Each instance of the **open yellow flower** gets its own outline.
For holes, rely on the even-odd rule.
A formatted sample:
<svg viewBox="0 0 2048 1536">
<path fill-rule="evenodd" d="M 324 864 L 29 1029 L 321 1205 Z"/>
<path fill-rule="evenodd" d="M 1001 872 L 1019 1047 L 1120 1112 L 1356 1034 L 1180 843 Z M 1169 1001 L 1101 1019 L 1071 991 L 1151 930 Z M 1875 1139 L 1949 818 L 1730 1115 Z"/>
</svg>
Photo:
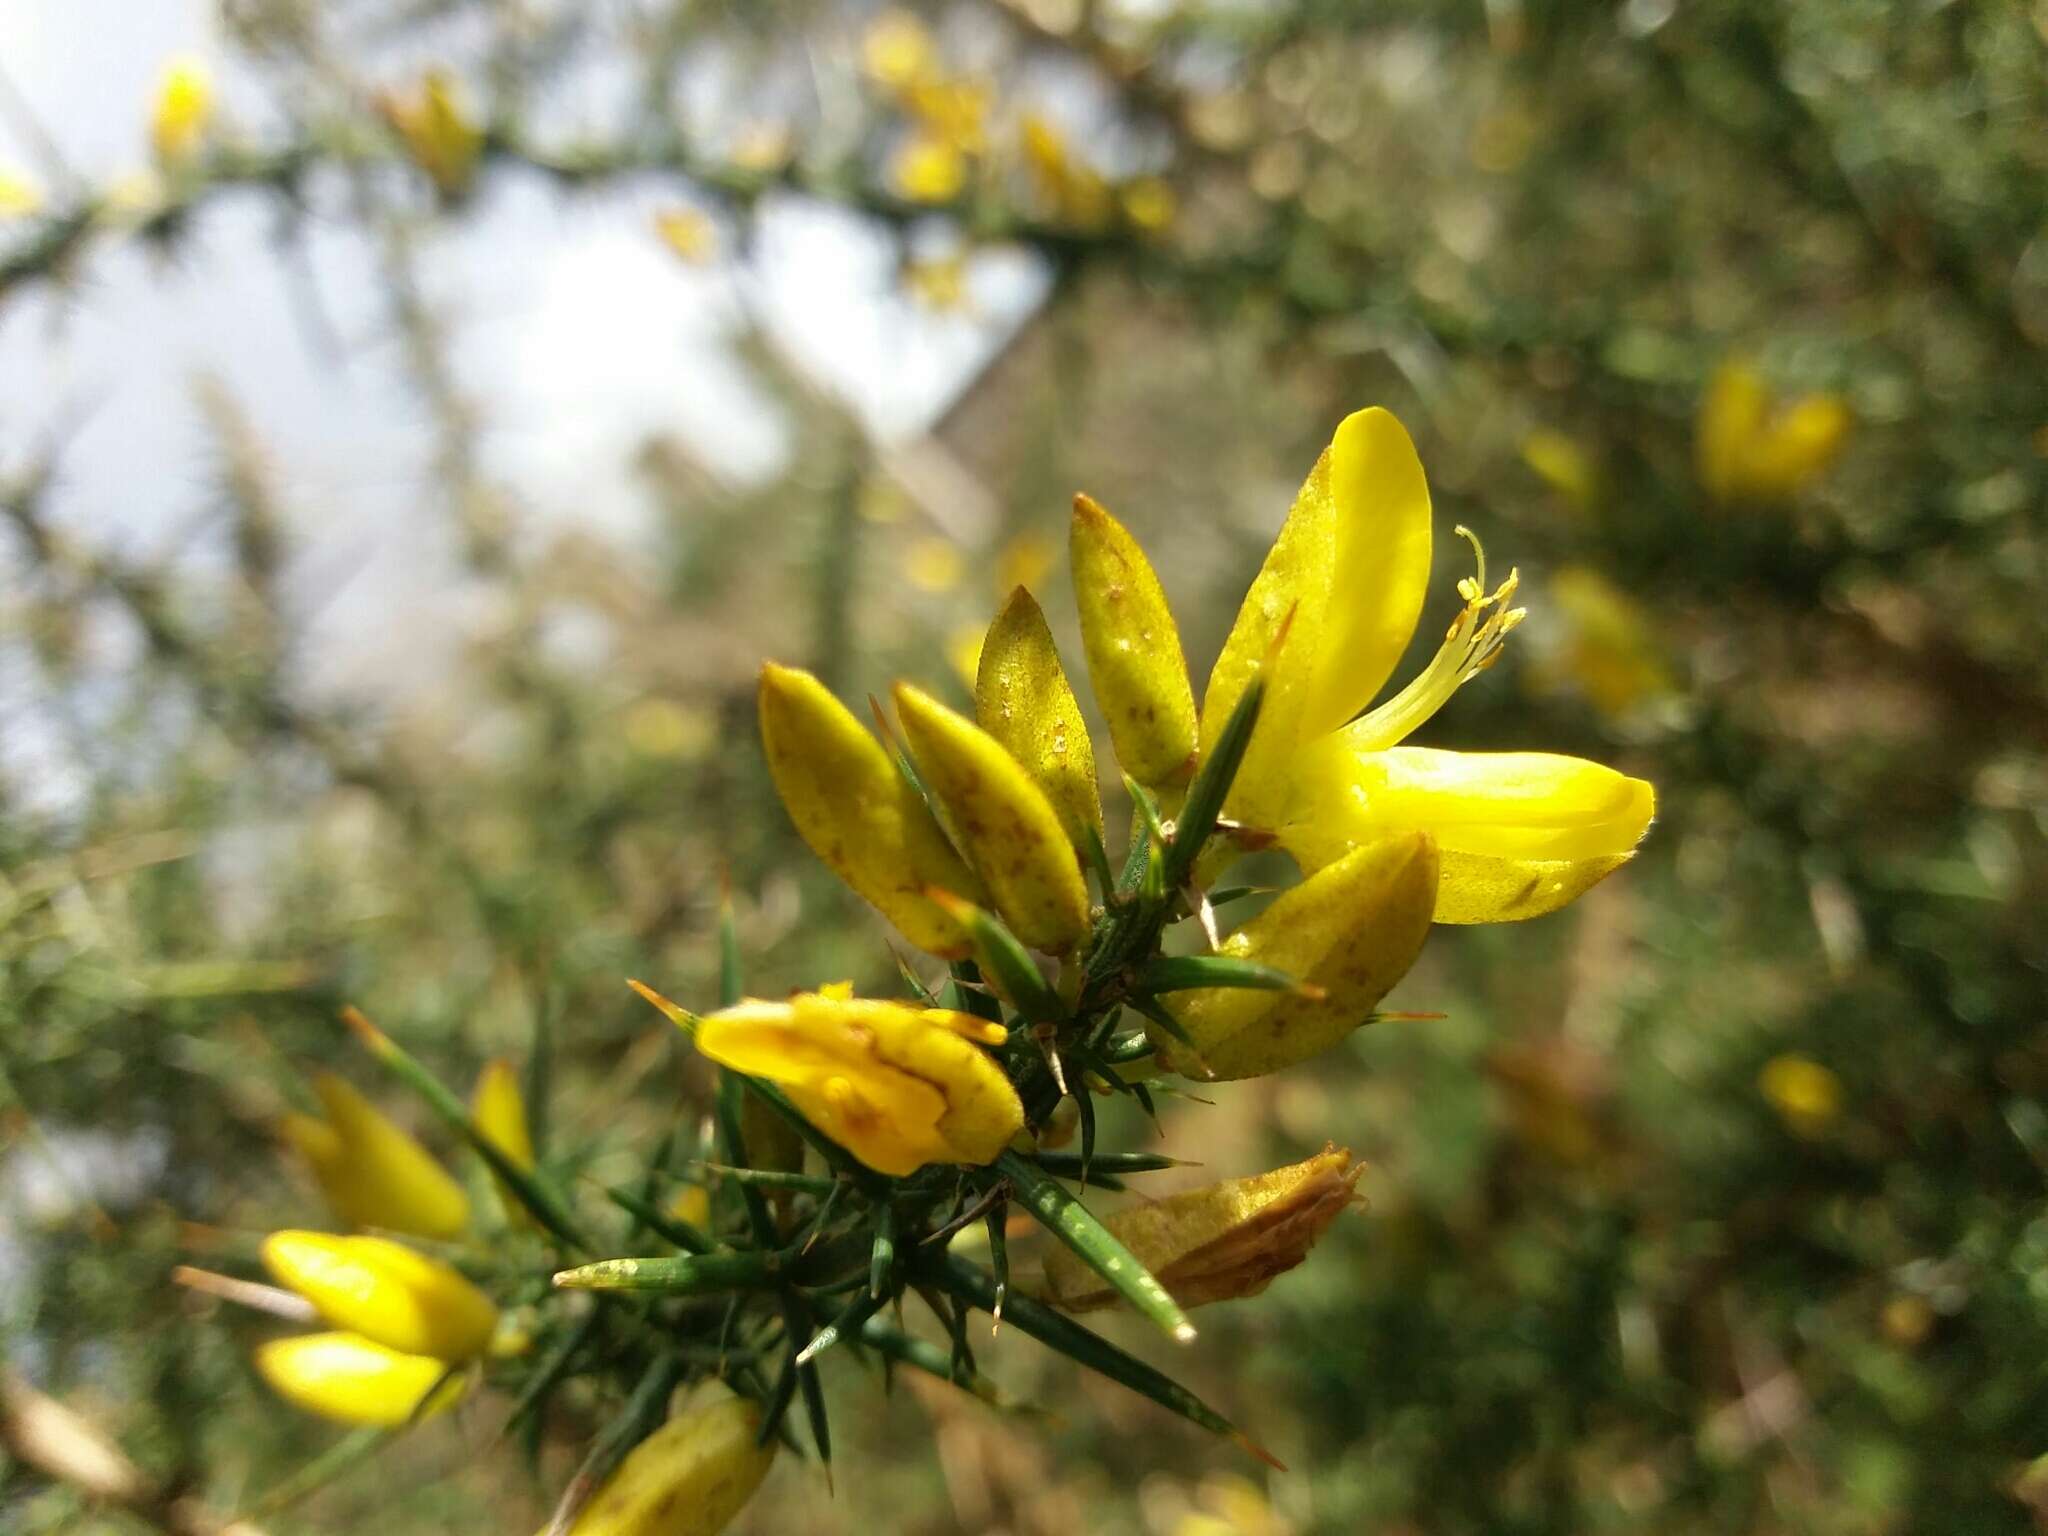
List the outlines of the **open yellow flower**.
<svg viewBox="0 0 2048 1536">
<path fill-rule="evenodd" d="M 1004 1027 L 965 1013 L 894 1002 L 854 999 L 835 990 L 798 994 L 783 1003 L 750 1000 L 701 1018 L 694 1029 L 697 1049 L 721 1065 L 775 1082 L 810 1122 L 874 1170 L 901 1178 L 930 1163 L 989 1164 L 1024 1123 L 1021 1103 L 1001 1067 L 981 1048 L 1005 1042 Z"/>
<path fill-rule="evenodd" d="M 1431 502 L 1422 468 L 1406 430 L 1390 412 L 1374 407 L 1346 417 L 1311 472 L 1246 598 L 1211 675 L 1201 711 L 1200 752 L 1209 751 L 1247 685 L 1265 671 L 1265 705 L 1223 809 L 1235 824 L 1279 840 L 1311 874 L 1382 838 L 1424 832 L 1436 845 L 1439 870 L 1434 920 L 1458 923 L 1516 920 L 1544 914 L 1569 902 L 1630 857 L 1654 815 L 1654 791 L 1648 783 L 1576 758 L 1540 753 L 1469 754 L 1403 745 L 1463 684 L 1492 663 L 1523 612 L 1512 606 L 1517 576 L 1488 589 L 1482 554 L 1477 574 L 1458 583 L 1464 603 L 1434 658 L 1416 678 L 1371 710 L 1421 619 L 1432 554 Z"/>
</svg>

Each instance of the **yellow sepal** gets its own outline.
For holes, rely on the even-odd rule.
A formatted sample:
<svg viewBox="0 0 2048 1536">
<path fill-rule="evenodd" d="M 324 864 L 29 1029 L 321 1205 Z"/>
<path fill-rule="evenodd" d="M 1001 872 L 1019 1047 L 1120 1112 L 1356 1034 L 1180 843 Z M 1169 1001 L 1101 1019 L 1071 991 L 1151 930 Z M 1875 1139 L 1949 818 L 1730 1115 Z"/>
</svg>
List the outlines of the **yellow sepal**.
<svg viewBox="0 0 2048 1536">
<path fill-rule="evenodd" d="M 1147 789 L 1178 788 L 1193 772 L 1197 740 L 1194 704 L 1180 637 L 1156 574 L 1136 541 L 1115 518 L 1089 497 L 1076 496 L 1070 538 L 1071 566 L 1089 675 L 1121 767 Z"/>
<path fill-rule="evenodd" d="M 987 902 L 987 891 L 956 853 L 914 787 L 909 784 L 880 743 L 807 671 L 770 664 L 762 669 L 759 693 L 760 723 L 766 757 L 779 794 L 800 834 L 816 855 L 920 949 L 952 959 L 966 955 L 969 945 L 960 924 L 924 894 L 933 886 L 979 904 Z"/>
<path fill-rule="evenodd" d="M 1172 1068 L 1194 1078 L 1236 1079 L 1272 1073 L 1331 1047 L 1367 1020 L 1375 1006 L 1413 964 L 1428 933 L 1438 885 L 1437 851 L 1429 836 L 1412 832 L 1387 836 L 1349 852 L 1289 890 L 1224 941 L 1219 953 L 1276 967 L 1322 990 L 1322 997 L 1308 997 L 1245 989 L 1206 989 L 1170 995 L 1164 1000 L 1192 1042 L 1193 1050 L 1152 1025 L 1152 1041 Z"/>
<path fill-rule="evenodd" d="M 1028 771 L 1052 803 L 1076 849 L 1083 848 L 1090 833 L 1102 836 L 1103 823 L 1093 746 L 1079 704 L 1064 671 L 1049 628 L 1037 602 L 1023 586 L 1016 587 L 982 641 L 975 681 L 976 721 Z"/>
<path fill-rule="evenodd" d="M 1067 952 L 1089 933 L 1089 903 L 1075 852 L 1053 803 L 1020 763 L 989 733 L 908 683 L 898 683 L 894 695 L 905 738 L 929 793 L 989 890 L 994 908 L 1025 945 L 1051 952 Z"/>
<path fill-rule="evenodd" d="M 731 1522 L 757 1489 L 774 1461 L 776 1442 L 759 1443 L 760 1412 L 756 1404 L 730 1396 L 699 1408 L 687 1408 L 637 1445 L 593 1496 L 570 1528 L 570 1536 L 715 1536 Z"/>
</svg>

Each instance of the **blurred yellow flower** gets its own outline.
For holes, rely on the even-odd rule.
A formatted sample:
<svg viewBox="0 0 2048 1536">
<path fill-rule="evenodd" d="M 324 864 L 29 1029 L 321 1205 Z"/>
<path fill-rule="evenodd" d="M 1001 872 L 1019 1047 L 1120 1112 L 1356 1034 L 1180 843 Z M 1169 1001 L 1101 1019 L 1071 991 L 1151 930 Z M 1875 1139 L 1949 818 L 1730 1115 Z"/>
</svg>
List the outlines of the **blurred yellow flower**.
<svg viewBox="0 0 2048 1536">
<path fill-rule="evenodd" d="M 152 146 L 159 162 L 168 166 L 188 160 L 201 145 L 214 115 L 215 95 L 211 72 L 204 60 L 192 55 L 180 55 L 169 61 L 161 75 L 151 109 L 149 130 Z"/>
<path fill-rule="evenodd" d="M 335 1422 L 359 1426 L 396 1427 L 447 1408 L 460 1398 L 467 1383 L 438 1358 L 403 1353 L 349 1332 L 327 1332 L 288 1337 L 261 1344 L 254 1353 L 255 1367 L 274 1391 L 300 1409 Z"/>
<path fill-rule="evenodd" d="M 955 144 L 933 133 L 921 132 L 911 138 L 898 152 L 892 171 L 892 183 L 902 196 L 911 201 L 932 204 L 948 203 L 958 197 L 967 183 L 967 158 Z"/>
<path fill-rule="evenodd" d="M 1832 1070 L 1801 1055 L 1787 1053 L 1772 1058 L 1759 1073 L 1758 1090 L 1795 1135 L 1810 1139 L 1824 1133 L 1840 1115 L 1843 1099 L 1842 1085 Z"/>
<path fill-rule="evenodd" d="M 712 1215 L 710 1192 L 705 1186 L 698 1184 L 685 1184 L 675 1191 L 666 1208 L 666 1214 L 700 1229 L 708 1228 Z M 751 1142 L 748 1149 L 752 1154 Z"/>
<path fill-rule="evenodd" d="M 1178 198 L 1171 184 L 1158 176 L 1145 176 L 1125 183 L 1118 192 L 1125 219 L 1135 228 L 1148 233 L 1156 233 L 1170 227 L 1178 214 Z"/>
<path fill-rule="evenodd" d="M 1052 218 L 1080 229 L 1091 230 L 1107 225 L 1114 207 L 1111 189 L 1101 174 L 1074 157 L 1064 133 L 1042 114 L 1027 111 L 1020 121 L 1019 130 L 1024 161 L 1036 194 Z"/>
<path fill-rule="evenodd" d="M 910 262 L 904 269 L 905 287 L 910 296 L 925 308 L 940 313 L 964 311 L 968 306 L 967 265 L 965 255 L 956 255 Z M 957 572 L 946 586 L 957 585 Z"/>
<path fill-rule="evenodd" d="M 1586 566 L 1568 566 L 1554 574 L 1544 591 L 1562 619 L 1563 634 L 1551 653 L 1531 668 L 1530 677 L 1537 687 L 1553 691 L 1575 688 L 1606 716 L 1621 718 L 1646 703 L 1671 694 L 1675 686 L 1649 611 L 1598 571 Z"/>
<path fill-rule="evenodd" d="M 717 229 L 712 220 L 698 209 L 677 208 L 656 213 L 654 227 L 660 239 L 680 259 L 692 265 L 705 265 L 716 256 L 718 248 Z"/>
<path fill-rule="evenodd" d="M 485 143 L 482 129 L 461 103 L 458 84 L 448 72 L 437 69 L 428 71 L 409 93 L 386 95 L 381 104 L 386 117 L 401 137 L 412 159 L 427 174 L 444 198 L 460 196 L 470 186 Z"/>
<path fill-rule="evenodd" d="M 1491 665 L 1524 611 L 1510 606 L 1518 584 L 1515 572 L 1489 591 L 1476 538 L 1477 572 L 1457 585 L 1464 604 L 1433 661 L 1404 689 L 1366 710 L 1402 656 L 1420 619 L 1431 560 L 1431 501 L 1409 434 L 1391 414 L 1375 407 L 1346 417 L 1310 475 L 1247 597 L 1210 678 L 1201 718 L 1206 751 L 1255 674 L 1267 680 L 1266 701 L 1224 813 L 1248 827 L 1268 830 L 1312 873 L 1381 837 L 1420 830 L 1433 837 L 1441 866 L 1435 920 L 1457 923 L 1521 920 L 1561 908 L 1630 857 L 1654 815 L 1651 785 L 1582 759 L 1535 752 L 1465 753 L 1400 745 L 1467 681 Z"/>
<path fill-rule="evenodd" d="M 40 212 L 44 204 L 42 193 L 36 185 L 16 172 L 0 171 L 0 219 L 7 219 L 31 217 Z"/>
<path fill-rule="evenodd" d="M 741 131 L 732 143 L 728 152 L 729 163 L 735 168 L 744 171 L 764 174 L 778 171 L 789 162 L 793 152 L 793 143 L 788 125 L 778 122 L 760 122 L 748 126 Z"/>
<path fill-rule="evenodd" d="M 386 1238 L 287 1230 L 270 1233 L 261 1246 L 262 1261 L 278 1282 L 311 1302 L 325 1322 L 401 1352 L 456 1362 L 478 1356 L 489 1346 L 497 1324 L 497 1310 L 487 1296 L 452 1266 Z"/>
<path fill-rule="evenodd" d="M 726 1528 L 757 1490 L 774 1460 L 778 1443 L 772 1438 L 762 1444 L 759 1407 L 749 1401 L 729 1395 L 708 1405 L 686 1408 L 635 1446 L 590 1500 L 568 1531 L 568 1536 L 714 1536 Z"/>
<path fill-rule="evenodd" d="M 997 554 L 994 572 L 994 587 L 999 597 L 1006 597 L 1018 587 L 1033 588 L 1039 586 L 1054 566 L 1058 553 L 1057 542 L 1042 531 L 1030 530 L 1018 534 L 1007 542 Z"/>
<path fill-rule="evenodd" d="M 1599 498 L 1600 476 L 1597 463 L 1581 444 L 1562 433 L 1546 428 L 1528 433 L 1521 444 L 1521 456 L 1525 464 L 1575 509 L 1582 512 L 1590 510 Z"/>
<path fill-rule="evenodd" d="M 938 56 L 930 35 L 917 15 L 893 7 L 880 12 L 869 25 L 862 39 L 862 61 L 867 74 L 882 86 L 898 92 L 935 74 Z"/>
<path fill-rule="evenodd" d="M 336 1215 L 350 1226 L 383 1228 L 429 1238 L 447 1238 L 460 1233 L 469 1221 L 469 1202 L 460 1185 L 416 1140 L 387 1118 L 345 1080 L 326 1072 L 313 1079 L 327 1118 L 290 1113 L 281 1120 L 279 1130 L 310 1167 Z"/>
<path fill-rule="evenodd" d="M 906 552 L 902 569 L 905 578 L 911 586 L 926 593 L 939 594 L 956 589 L 964 575 L 965 559 L 957 544 L 943 537 L 926 537 L 915 540 Z"/>
<path fill-rule="evenodd" d="M 1107 1219 L 1106 1225 L 1185 1307 L 1258 1294 L 1277 1276 L 1299 1265 L 1327 1228 L 1355 1199 L 1354 1187 L 1363 1170 L 1347 1150 L 1330 1147 L 1309 1159 L 1256 1176 L 1225 1181 L 1122 1210 Z M 1119 1295 L 1096 1271 L 1067 1248 L 1049 1250 L 1044 1263 L 1049 1297 L 1064 1310 L 1083 1311 L 1114 1305 Z"/>
<path fill-rule="evenodd" d="M 901 95 L 902 105 L 927 135 L 947 144 L 966 155 L 981 154 L 987 147 L 987 119 L 993 96 L 989 86 L 981 81 L 933 75 L 911 82 Z"/>
<path fill-rule="evenodd" d="M 1714 499 L 1725 503 L 1785 501 L 1825 473 L 1840 455 L 1852 424 L 1848 406 L 1840 396 L 1823 393 L 1806 395 L 1787 402 L 1774 401 L 1762 377 L 1749 362 L 1738 358 L 1720 365 L 1702 398 L 1696 429 L 1697 470 L 1702 486 Z"/>
<path fill-rule="evenodd" d="M 967 1014 L 900 1003 L 801 993 L 784 1002 L 748 1001 L 698 1019 L 693 1036 L 698 1050 L 719 1064 L 776 1082 L 810 1122 L 874 1170 L 902 1178 L 931 1163 L 986 1164 L 994 1159 L 1023 1125 L 1022 1106 L 1001 1067 L 982 1048 L 1005 1042 L 1004 1027 Z"/>
<path fill-rule="evenodd" d="M 978 674 L 984 645 L 985 631 L 981 626 L 972 623 L 959 626 L 950 632 L 945 641 L 947 660 L 955 672 L 969 687 L 973 687 Z"/>
<path fill-rule="evenodd" d="M 704 757 L 716 743 L 717 723 L 714 714 L 700 707 L 685 705 L 665 698 L 651 697 L 638 700 L 626 711 L 622 729 L 629 749 L 645 757 L 681 761 L 695 761 Z"/>
</svg>

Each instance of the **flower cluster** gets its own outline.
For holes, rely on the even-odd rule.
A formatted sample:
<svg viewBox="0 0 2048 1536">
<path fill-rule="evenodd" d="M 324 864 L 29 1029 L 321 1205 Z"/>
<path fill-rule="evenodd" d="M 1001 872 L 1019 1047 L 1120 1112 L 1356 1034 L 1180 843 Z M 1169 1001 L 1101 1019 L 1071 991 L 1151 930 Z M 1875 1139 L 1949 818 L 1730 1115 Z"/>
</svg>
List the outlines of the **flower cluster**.
<svg viewBox="0 0 2048 1536">
<path fill-rule="evenodd" d="M 1069 544 L 1085 667 L 1132 812 L 1123 854 L 1112 860 L 1095 743 L 1039 602 L 1019 585 L 980 644 L 971 715 L 906 682 L 871 731 L 811 673 L 771 663 L 759 678 L 760 726 L 768 769 L 798 833 L 939 972 L 904 964 L 904 997 L 861 999 L 843 982 L 773 1000 L 745 996 L 728 912 L 720 1008 L 700 1014 L 633 983 L 718 1069 L 716 1108 L 688 1169 L 675 1168 L 680 1127 L 649 1157 L 639 1188 L 608 1188 L 601 1216 L 564 1197 L 508 1062 L 489 1065 L 466 1106 L 359 1013 L 348 1016 L 362 1043 L 482 1158 L 510 1218 L 477 1239 L 469 1196 L 433 1155 L 338 1077 L 315 1081 L 324 1116 L 294 1115 L 283 1126 L 350 1234 L 281 1230 L 261 1246 L 275 1289 L 220 1277 L 326 1329 L 262 1344 L 257 1367 L 280 1395 L 309 1410 L 383 1435 L 440 1412 L 480 1379 L 515 1391 L 514 1423 L 532 1424 L 572 1376 L 612 1380 L 621 1403 L 565 1494 L 552 1529 L 604 1536 L 717 1530 L 758 1485 L 799 1401 L 819 1459 L 831 1454 L 818 1357 L 833 1347 L 872 1353 L 1000 1401 L 975 1364 L 967 1317 L 978 1309 L 1204 1427 L 1266 1454 L 1186 1387 L 1074 1321 L 1071 1314 L 1123 1303 L 1185 1343 L 1191 1307 L 1252 1295 L 1299 1262 L 1353 1198 L 1361 1167 L 1342 1149 L 1097 1217 L 1083 1195 L 1175 1164 L 1175 1158 L 1098 1147 L 1098 1103 L 1125 1098 L 1149 1113 L 1174 1074 L 1208 1081 L 1266 1075 L 1330 1048 L 1367 1020 L 1415 960 L 1434 922 L 1514 921 L 1557 909 L 1630 858 L 1655 809 L 1650 785 L 1594 763 L 1541 753 L 1464 754 L 1407 743 L 1456 690 L 1490 665 L 1521 618 L 1515 573 L 1490 586 L 1481 554 L 1438 651 L 1410 682 L 1376 703 L 1421 618 L 1432 553 L 1430 494 L 1407 432 L 1384 410 L 1348 417 L 1315 465 L 1250 590 L 1197 706 L 1176 625 L 1151 562 L 1115 517 L 1078 497 Z M 1240 851 L 1288 852 L 1303 877 L 1225 935 L 1216 913 L 1247 895 L 1217 884 Z M 1011 1212 L 1046 1237 L 1035 1275 L 1013 1281 Z M 913 1295 L 933 1310 L 949 1348 L 905 1330 L 899 1311 Z M 716 1405 L 670 1413 L 677 1390 L 720 1380 Z M 546 1290 L 533 1284 L 542 1250 L 555 1270 Z"/>
</svg>

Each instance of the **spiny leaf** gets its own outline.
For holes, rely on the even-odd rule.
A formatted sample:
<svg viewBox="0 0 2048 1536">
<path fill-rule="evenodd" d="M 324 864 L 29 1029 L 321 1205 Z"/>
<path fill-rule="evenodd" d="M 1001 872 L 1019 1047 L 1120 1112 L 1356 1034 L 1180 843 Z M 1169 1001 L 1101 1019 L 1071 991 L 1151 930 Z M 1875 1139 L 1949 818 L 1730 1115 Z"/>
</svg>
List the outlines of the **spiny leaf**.
<svg viewBox="0 0 2048 1536">
<path fill-rule="evenodd" d="M 1060 1017 L 1064 1010 L 1056 992 L 1047 981 L 1027 949 L 995 914 L 934 887 L 925 892 L 926 897 L 947 912 L 967 933 L 982 974 L 1029 1019 L 1046 1022 Z"/>
<path fill-rule="evenodd" d="M 1264 700 L 1266 684 L 1263 672 L 1245 688 L 1218 738 L 1205 756 L 1189 790 L 1165 855 L 1164 884 L 1167 890 L 1179 889 L 1193 871 L 1200 852 L 1214 830 L 1226 796 L 1240 766 Z"/>
<path fill-rule="evenodd" d="M 1020 1203 L 1139 1311 L 1179 1343 L 1193 1340 L 1197 1332 L 1184 1311 L 1160 1283 L 1108 1228 L 1045 1171 L 1008 1149 L 997 1160 L 996 1167 L 1014 1183 Z"/>
<path fill-rule="evenodd" d="M 662 1210 L 651 1202 L 631 1192 L 616 1187 L 606 1186 L 606 1197 L 622 1210 L 633 1216 L 637 1222 L 685 1252 L 694 1255 L 707 1255 L 715 1251 L 717 1245 L 705 1234 L 689 1222 Z"/>
<path fill-rule="evenodd" d="M 781 1254 L 747 1251 L 698 1255 L 639 1257 L 604 1259 L 556 1273 L 551 1281 L 557 1288 L 614 1291 L 647 1291 L 677 1295 L 704 1295 L 739 1289 L 759 1288 L 774 1282 L 783 1272 L 784 1262 Z"/>
</svg>

